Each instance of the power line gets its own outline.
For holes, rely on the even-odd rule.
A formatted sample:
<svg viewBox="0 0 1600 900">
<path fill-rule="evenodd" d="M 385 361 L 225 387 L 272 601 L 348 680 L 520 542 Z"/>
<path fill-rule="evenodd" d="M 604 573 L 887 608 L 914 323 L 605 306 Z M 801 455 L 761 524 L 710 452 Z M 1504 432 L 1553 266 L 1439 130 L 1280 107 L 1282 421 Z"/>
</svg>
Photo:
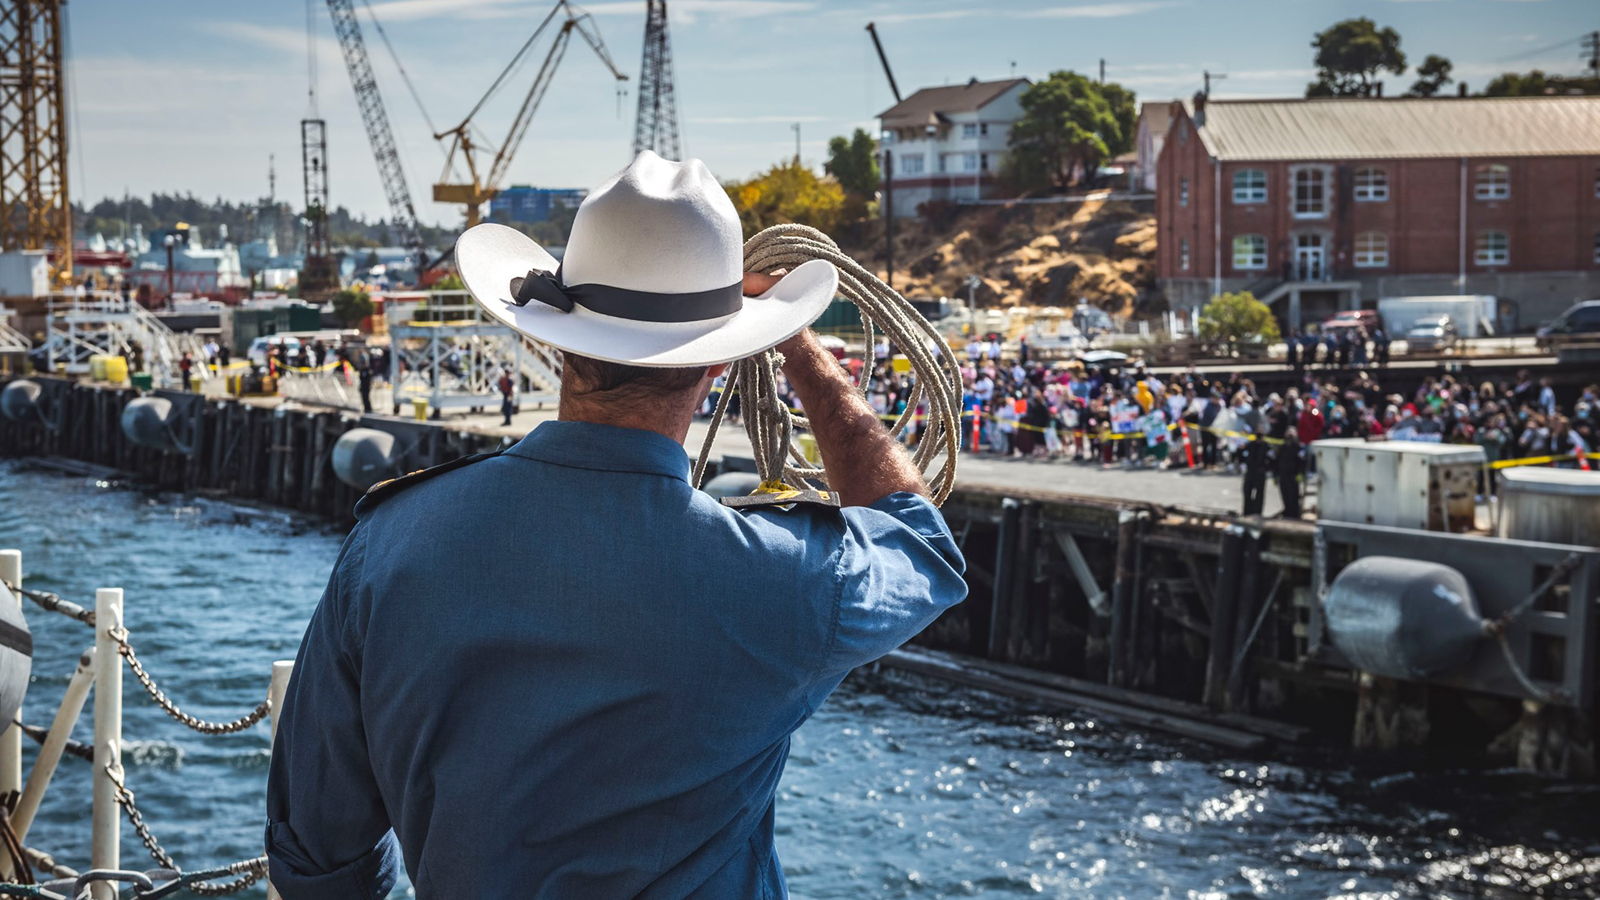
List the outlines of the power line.
<svg viewBox="0 0 1600 900">
<path fill-rule="evenodd" d="M 1574 41 L 1570 37 L 1550 45 L 1534 50 L 1524 52 L 1496 60 L 1491 64 L 1495 64 L 1519 61 L 1564 48 L 1570 47 Z"/>
<path fill-rule="evenodd" d="M 415 102 L 431 133 L 437 134 L 438 130 L 427 111 L 419 94 L 410 78 L 406 69 L 392 45 L 385 30 L 378 19 L 368 0 L 361 0 L 383 43 L 397 68 L 410 94 Z"/>
</svg>

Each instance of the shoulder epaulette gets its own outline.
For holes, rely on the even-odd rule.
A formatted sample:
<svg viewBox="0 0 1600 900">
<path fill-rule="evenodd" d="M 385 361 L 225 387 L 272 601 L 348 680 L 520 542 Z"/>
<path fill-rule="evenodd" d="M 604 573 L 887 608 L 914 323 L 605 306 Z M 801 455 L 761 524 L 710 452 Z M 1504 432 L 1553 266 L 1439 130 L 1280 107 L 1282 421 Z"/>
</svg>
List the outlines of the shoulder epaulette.
<svg viewBox="0 0 1600 900">
<path fill-rule="evenodd" d="M 807 489 L 801 490 L 779 484 L 771 487 L 765 485 L 748 495 L 724 497 L 719 501 L 725 506 L 742 511 L 749 511 L 763 509 L 776 509 L 787 511 L 798 505 L 817 506 L 836 509 L 840 506 L 837 493 Z"/>
<path fill-rule="evenodd" d="M 495 451 L 468 455 L 434 466 L 418 470 L 377 483 L 367 490 L 357 503 L 354 512 L 358 518 L 388 498 L 410 487 L 438 476 L 474 463 L 499 456 L 504 451 Z"/>
</svg>

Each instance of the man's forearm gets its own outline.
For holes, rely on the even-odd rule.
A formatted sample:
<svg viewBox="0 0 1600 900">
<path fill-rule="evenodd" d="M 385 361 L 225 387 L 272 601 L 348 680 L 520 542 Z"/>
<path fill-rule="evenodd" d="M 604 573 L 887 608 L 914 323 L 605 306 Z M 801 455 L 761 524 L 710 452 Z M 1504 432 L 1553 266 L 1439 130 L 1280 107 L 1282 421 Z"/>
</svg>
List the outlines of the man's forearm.
<svg viewBox="0 0 1600 900">
<path fill-rule="evenodd" d="M 829 485 L 845 506 L 867 506 L 890 494 L 901 491 L 927 495 L 927 485 L 905 451 L 890 434 L 832 357 L 808 330 L 777 348 L 785 355 L 784 373 L 803 405 L 827 470 Z"/>
</svg>

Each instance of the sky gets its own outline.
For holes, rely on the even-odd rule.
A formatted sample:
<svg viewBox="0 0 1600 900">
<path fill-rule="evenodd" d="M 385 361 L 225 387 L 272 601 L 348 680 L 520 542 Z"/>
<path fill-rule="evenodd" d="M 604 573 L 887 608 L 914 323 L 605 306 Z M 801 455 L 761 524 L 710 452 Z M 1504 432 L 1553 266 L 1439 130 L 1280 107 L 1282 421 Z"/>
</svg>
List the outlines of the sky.
<svg viewBox="0 0 1600 900">
<path fill-rule="evenodd" d="M 1365 15 L 1397 30 L 1413 66 L 1430 53 L 1444 54 L 1474 91 L 1503 70 L 1579 73 L 1579 39 L 1600 26 L 1600 2 L 1589 0 L 904 0 L 892 3 L 832 0 L 669 0 L 670 32 L 685 153 L 702 158 L 721 179 L 744 178 L 794 154 L 797 124 L 803 160 L 820 168 L 829 138 L 870 124 L 893 99 L 863 26 L 875 21 L 901 90 L 1013 75 L 1040 78 L 1063 68 L 1093 74 L 1104 58 L 1107 78 L 1133 88 L 1143 101 L 1187 97 L 1200 88 L 1203 71 L 1227 74 L 1212 84 L 1214 98 L 1300 96 L 1313 74 L 1311 36 L 1340 19 Z M 376 220 L 389 212 L 324 0 L 139 0 L 75 0 L 67 5 L 73 196 L 80 201 L 164 192 L 241 201 L 267 196 L 270 161 L 275 158 L 277 197 L 303 206 L 299 121 L 313 113 L 308 89 L 315 61 L 315 114 L 328 121 L 330 201 Z M 419 218 L 431 224 L 459 226 L 460 207 L 432 202 L 430 185 L 445 171 L 445 153 L 423 113 L 441 129 L 456 126 L 553 6 L 552 0 L 355 0 Z M 599 0 L 586 4 L 617 67 L 631 78 L 621 86 L 589 46 L 573 41 L 510 167 L 505 184 L 590 188 L 626 164 L 630 156 L 645 15 L 643 0 Z M 475 127 L 499 145 L 549 43 L 543 40 L 527 64 L 474 119 Z M 414 100 L 363 8 L 369 1 L 418 93 Z M 1402 93 L 1414 75 L 1386 76 L 1390 93 Z"/>
</svg>

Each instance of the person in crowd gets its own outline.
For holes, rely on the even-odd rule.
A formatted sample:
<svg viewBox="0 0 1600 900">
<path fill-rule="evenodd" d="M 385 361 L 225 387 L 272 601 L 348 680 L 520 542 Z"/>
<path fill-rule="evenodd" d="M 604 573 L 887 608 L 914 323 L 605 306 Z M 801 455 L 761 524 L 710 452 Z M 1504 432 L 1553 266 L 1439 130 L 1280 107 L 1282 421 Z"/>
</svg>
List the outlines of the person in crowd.
<svg viewBox="0 0 1600 900">
<path fill-rule="evenodd" d="M 1274 450 L 1275 477 L 1278 483 L 1283 509 L 1281 515 L 1287 518 L 1299 519 L 1302 515 L 1301 496 L 1301 480 L 1306 468 L 1305 451 L 1296 428 L 1291 427 L 1285 431 L 1282 442 Z"/>
<path fill-rule="evenodd" d="M 1266 441 L 1256 434 L 1243 446 L 1243 491 L 1244 495 L 1242 511 L 1243 515 L 1261 515 L 1264 510 L 1264 499 L 1268 465 L 1269 449 Z"/>
<path fill-rule="evenodd" d="M 515 410 L 514 398 L 515 394 L 515 382 L 510 366 L 504 366 L 497 381 L 497 387 L 502 397 L 501 410 L 503 418 L 503 426 L 509 427 L 512 423 L 512 416 Z"/>
</svg>

